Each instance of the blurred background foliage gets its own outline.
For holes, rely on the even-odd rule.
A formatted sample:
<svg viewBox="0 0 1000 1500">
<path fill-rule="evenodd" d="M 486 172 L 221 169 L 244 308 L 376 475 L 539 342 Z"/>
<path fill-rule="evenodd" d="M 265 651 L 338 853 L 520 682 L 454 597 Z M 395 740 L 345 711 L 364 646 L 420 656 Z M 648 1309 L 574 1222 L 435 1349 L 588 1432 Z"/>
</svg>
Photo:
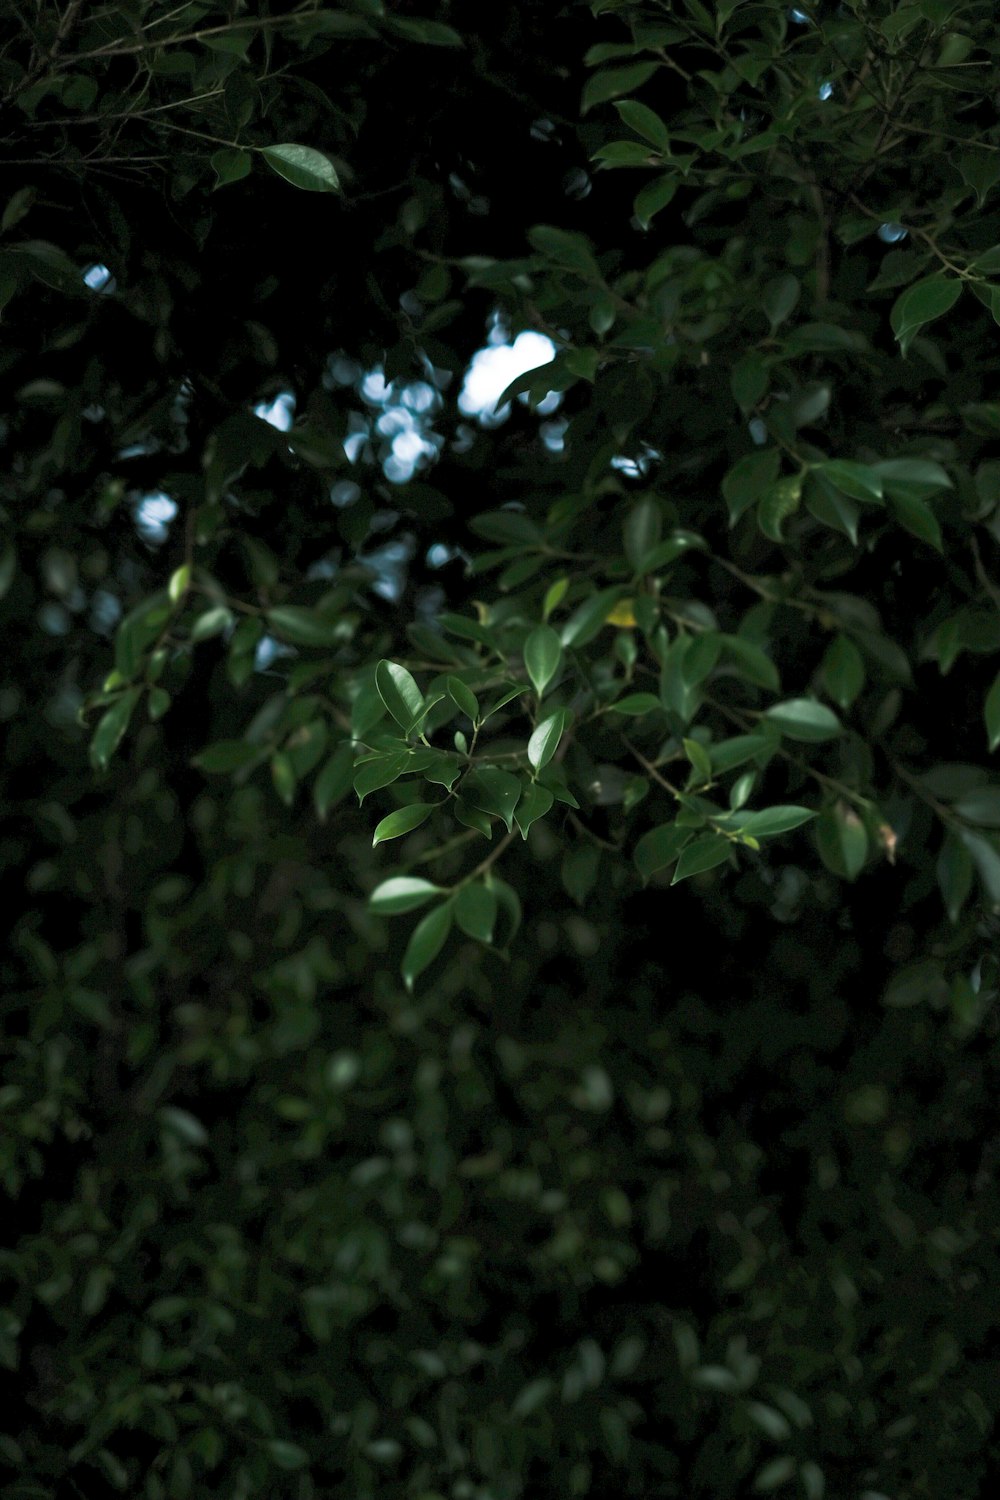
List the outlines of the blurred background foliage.
<svg viewBox="0 0 1000 1500">
<path fill-rule="evenodd" d="M 12 1390 L 0 1422 L 6 1493 L 23 1500 L 131 1494 L 505 1500 L 545 1495 L 920 1500 L 988 1494 L 996 1447 L 998 1070 L 996 1014 L 1000 792 L 988 757 L 1000 739 L 996 340 L 997 37 L 989 4 L 518 3 L 312 5 L 17 2 L 0 21 L 2 394 L 2 860 L 7 880 L 0 1168 L 6 1198 L 0 1354 Z M 410 792 L 353 796 L 355 761 L 383 716 L 374 663 L 407 662 L 418 679 L 526 680 L 521 646 L 546 614 L 566 655 L 555 701 L 577 720 L 561 760 L 572 793 L 496 858 L 497 948 L 478 940 L 474 910 L 409 989 L 398 978 L 414 920 L 382 916 L 370 892 L 398 874 L 458 883 L 501 847 L 472 828 L 371 849 L 374 824 Z M 813 823 L 670 889 L 668 818 L 724 819 L 672 791 L 673 760 L 702 788 L 698 745 L 714 778 L 753 768 L 755 794 L 817 814 Z M 779 676 L 810 722 L 780 717 L 740 767 L 717 747 L 766 718 Z M 699 635 L 723 640 L 676 689 L 666 651 Z M 531 712 L 506 711 L 490 752 L 523 763 Z M 632 690 L 626 740 L 606 714 Z M 546 367 L 494 411 L 509 381 Z M 465 723 L 446 700 L 436 734 Z"/>
</svg>

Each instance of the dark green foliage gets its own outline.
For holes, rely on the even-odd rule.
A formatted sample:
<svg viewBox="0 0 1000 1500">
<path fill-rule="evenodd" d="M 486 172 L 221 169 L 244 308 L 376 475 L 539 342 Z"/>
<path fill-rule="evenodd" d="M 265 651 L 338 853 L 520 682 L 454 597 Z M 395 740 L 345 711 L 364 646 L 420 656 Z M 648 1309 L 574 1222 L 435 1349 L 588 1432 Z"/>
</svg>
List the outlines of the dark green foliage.
<svg viewBox="0 0 1000 1500">
<path fill-rule="evenodd" d="M 995 1471 L 997 969 L 1000 899 L 1000 454 L 995 380 L 1000 277 L 998 34 L 986 0 L 840 5 L 637 0 L 413 8 L 401 2 L 77 5 L 14 5 L 0 22 L 1 592 L 5 926 L 0 1173 L 7 1199 L 0 1357 L 15 1390 L 0 1422 L 5 1493 L 22 1500 L 101 1496 L 495 1500 L 578 1495 L 720 1500 L 773 1491 L 818 1500 L 926 1500 L 983 1494 Z M 538 356 L 478 418 L 459 394 L 489 322 L 494 342 L 539 334 Z M 392 467 L 401 411 L 423 456 Z"/>
</svg>

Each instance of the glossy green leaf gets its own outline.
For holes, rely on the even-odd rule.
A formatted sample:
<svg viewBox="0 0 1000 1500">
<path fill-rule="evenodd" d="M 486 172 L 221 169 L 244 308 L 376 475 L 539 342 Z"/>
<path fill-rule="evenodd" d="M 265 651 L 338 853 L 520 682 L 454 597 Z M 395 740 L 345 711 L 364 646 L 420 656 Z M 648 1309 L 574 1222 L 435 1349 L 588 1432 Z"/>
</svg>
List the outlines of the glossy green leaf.
<svg viewBox="0 0 1000 1500">
<path fill-rule="evenodd" d="M 475 696 L 465 683 L 455 676 L 449 676 L 447 680 L 448 694 L 459 709 L 475 724 L 479 721 L 479 705 Z"/>
<path fill-rule="evenodd" d="M 634 199 L 633 208 L 636 217 L 642 229 L 648 229 L 654 217 L 671 203 L 680 185 L 680 178 L 674 173 L 666 173 L 642 188 Z"/>
<path fill-rule="evenodd" d="M 645 883 L 656 873 L 674 861 L 692 838 L 692 830 L 673 824 L 666 824 L 650 830 L 639 839 L 634 852 L 634 863 Z"/>
<path fill-rule="evenodd" d="M 370 760 L 366 761 L 357 768 L 354 778 L 354 788 L 361 804 L 367 795 L 392 783 L 412 768 L 412 758 L 408 752 L 391 752 L 378 755 Z"/>
<path fill-rule="evenodd" d="M 413 677 L 406 668 L 396 663 L 383 659 L 377 664 L 375 676 L 377 690 L 387 711 L 407 734 L 411 732 L 424 711 L 424 699 Z"/>
<path fill-rule="evenodd" d="M 488 839 L 492 840 L 492 825 L 486 812 L 478 808 L 461 796 L 456 796 L 452 809 L 456 820 L 462 825 L 478 832 Z"/>
<path fill-rule="evenodd" d="M 917 282 L 902 293 L 893 306 L 890 316 L 890 322 L 901 352 L 905 357 L 914 338 L 922 327 L 947 313 L 955 304 L 961 292 L 961 282 L 955 277 L 935 274 Z"/>
<path fill-rule="evenodd" d="M 551 760 L 557 749 L 565 727 L 566 719 L 566 710 L 558 710 L 537 725 L 529 739 L 527 750 L 529 762 L 535 770 L 539 770 Z"/>
<path fill-rule="evenodd" d="M 739 830 L 741 834 L 756 838 L 771 837 L 791 831 L 814 819 L 817 815 L 815 811 L 801 806 L 789 804 L 776 806 L 756 812 L 742 815 Z"/>
<path fill-rule="evenodd" d="M 328 158 L 320 151 L 308 146 L 290 143 L 283 143 L 263 148 L 260 153 L 273 171 L 297 188 L 308 191 L 330 193 L 339 191 L 340 186 L 337 172 Z"/>
<path fill-rule="evenodd" d="M 835 713 L 825 705 L 811 699 L 800 698 L 786 701 L 766 710 L 766 718 L 780 729 L 783 735 L 791 739 L 804 742 L 821 742 L 841 734 L 843 729 Z"/>
<path fill-rule="evenodd" d="M 127 690 L 112 706 L 107 709 L 98 722 L 90 744 L 90 756 L 92 764 L 98 769 L 104 770 L 120 744 L 142 692 L 141 688 L 135 687 Z"/>
<path fill-rule="evenodd" d="M 577 607 L 563 627 L 560 638 L 563 647 L 582 647 L 595 637 L 605 623 L 609 614 L 625 593 L 622 587 L 610 587 L 592 595 Z"/>
<path fill-rule="evenodd" d="M 526 669 L 536 692 L 541 697 L 559 669 L 562 653 L 562 648 L 559 637 L 549 625 L 543 624 L 532 631 L 525 643 L 523 655 Z"/>
<path fill-rule="evenodd" d="M 470 772 L 461 783 L 462 794 L 466 801 L 485 812 L 494 814 L 502 818 L 509 831 L 512 826 L 514 810 L 523 788 L 519 777 L 495 767 L 485 766 Z"/>
<path fill-rule="evenodd" d="M 640 716 L 659 710 L 661 706 L 659 699 L 653 694 L 646 692 L 627 694 L 627 695 L 609 706 L 608 711 L 629 716 Z"/>
<path fill-rule="evenodd" d="M 636 100 L 630 99 L 616 103 L 615 108 L 624 123 L 663 154 L 669 154 L 670 148 L 669 132 L 663 120 L 648 106 Z"/>
<path fill-rule="evenodd" d="M 844 494 L 856 500 L 867 503 L 879 503 L 883 495 L 883 480 L 877 469 L 871 466 L 844 460 L 829 460 L 816 465 L 816 472 L 825 478 Z"/>
<path fill-rule="evenodd" d="M 471 882 L 461 887 L 455 900 L 454 911 L 456 923 L 465 934 L 487 944 L 492 942 L 498 910 L 498 900 L 495 890 L 479 882 Z"/>
<path fill-rule="evenodd" d="M 553 792 L 537 782 L 526 785 L 517 804 L 515 814 L 515 822 L 525 840 L 531 825 L 547 814 L 553 806 L 555 798 Z"/>
<path fill-rule="evenodd" d="M 404 953 L 401 965 L 401 972 L 407 989 L 412 991 L 416 980 L 430 965 L 442 950 L 450 932 L 453 919 L 453 903 L 447 900 L 425 915 L 418 924 L 411 935 Z"/>
<path fill-rule="evenodd" d="M 671 886 L 689 877 L 708 871 L 729 859 L 731 844 L 720 835 L 709 834 L 696 838 L 693 842 L 685 846 L 681 852 L 671 882 Z"/>
<path fill-rule="evenodd" d="M 584 114 L 596 105 L 636 91 L 646 83 L 660 67 L 660 63 L 643 61 L 616 68 L 608 69 L 592 76 L 585 84 L 582 95 L 581 109 Z"/>
<path fill-rule="evenodd" d="M 369 898 L 370 909 L 380 915 L 397 915 L 417 909 L 438 896 L 444 894 L 442 888 L 422 878 L 410 876 L 394 876 L 382 882 L 374 889 Z"/>
<path fill-rule="evenodd" d="M 406 835 L 427 820 L 437 804 L 413 803 L 398 809 L 381 820 L 375 828 L 372 840 L 373 847 L 381 843 Z"/>
</svg>

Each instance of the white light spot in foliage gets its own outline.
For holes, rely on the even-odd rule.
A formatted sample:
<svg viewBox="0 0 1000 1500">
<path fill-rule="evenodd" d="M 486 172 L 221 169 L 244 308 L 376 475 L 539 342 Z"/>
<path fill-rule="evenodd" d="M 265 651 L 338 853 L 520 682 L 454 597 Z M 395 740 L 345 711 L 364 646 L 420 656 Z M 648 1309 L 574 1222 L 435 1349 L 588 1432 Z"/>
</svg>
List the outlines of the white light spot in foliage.
<svg viewBox="0 0 1000 1500">
<path fill-rule="evenodd" d="M 818 91 L 818 96 L 821 101 L 825 101 L 831 98 L 834 92 L 834 84 L 830 81 L 824 81 L 821 85 Z"/>
<path fill-rule="evenodd" d="M 139 501 L 135 513 L 136 526 L 143 539 L 152 543 L 161 543 L 168 538 L 170 522 L 177 516 L 178 506 L 166 493 L 158 491 L 144 495 Z"/>
<path fill-rule="evenodd" d="M 896 243 L 906 238 L 908 232 L 901 224 L 894 222 L 886 222 L 879 227 L 878 234 L 879 239 L 886 243 Z"/>
<path fill-rule="evenodd" d="M 90 290 L 109 294 L 115 290 L 115 281 L 108 267 L 100 263 L 93 263 L 83 273 L 83 281 Z"/>
<path fill-rule="evenodd" d="M 262 402 L 254 408 L 254 414 L 280 431 L 288 431 L 292 426 L 295 407 L 295 398 L 292 392 L 284 391 L 277 395 L 272 402 Z"/>
<path fill-rule="evenodd" d="M 494 413 L 495 403 L 508 385 L 521 374 L 553 361 L 556 347 L 547 336 L 532 331 L 524 331 L 511 343 L 493 343 L 477 352 L 470 363 L 458 401 L 459 409 L 464 415 L 477 416 L 483 426 L 497 426 L 508 418 L 509 404 Z M 552 411 L 559 400 L 558 393 L 551 393 L 544 400 L 555 394 L 555 402 L 547 410 Z"/>
</svg>

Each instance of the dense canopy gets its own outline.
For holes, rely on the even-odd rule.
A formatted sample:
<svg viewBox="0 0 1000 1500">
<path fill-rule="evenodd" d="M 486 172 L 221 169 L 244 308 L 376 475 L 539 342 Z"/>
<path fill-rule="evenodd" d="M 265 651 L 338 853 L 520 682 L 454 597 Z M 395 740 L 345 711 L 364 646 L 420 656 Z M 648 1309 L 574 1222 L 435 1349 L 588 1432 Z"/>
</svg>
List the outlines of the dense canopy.
<svg viewBox="0 0 1000 1500">
<path fill-rule="evenodd" d="M 580 1496 L 723 1500 L 772 1491 L 813 1500 L 974 1500 L 996 1473 L 1000 852 L 1000 332 L 1000 34 L 987 1 L 495 0 L 495 4 L 257 0 L 18 0 L 0 19 L 0 349 L 3 866 L 9 869 L 0 1158 L 10 1228 L 1 1251 L 0 1361 L 17 1379 L 0 1438 L 15 1500 L 126 1495 L 461 1500 Z"/>
</svg>

